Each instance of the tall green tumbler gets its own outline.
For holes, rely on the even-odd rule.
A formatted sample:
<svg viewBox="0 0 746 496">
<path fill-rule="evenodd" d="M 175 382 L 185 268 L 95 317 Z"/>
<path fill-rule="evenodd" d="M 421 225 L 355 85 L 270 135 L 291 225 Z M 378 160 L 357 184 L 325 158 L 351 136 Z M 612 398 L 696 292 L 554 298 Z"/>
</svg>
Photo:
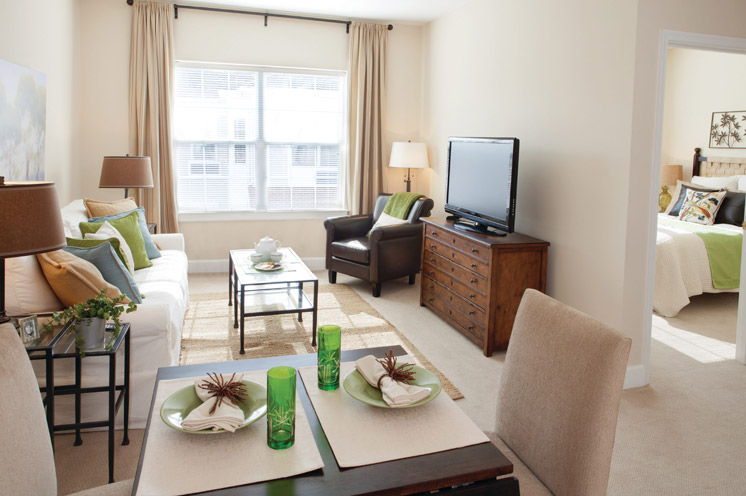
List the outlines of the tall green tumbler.
<svg viewBox="0 0 746 496">
<path fill-rule="evenodd" d="M 341 340 L 341 330 L 339 326 L 333 325 L 326 325 L 318 327 L 318 385 L 319 389 L 328 391 L 338 389 L 340 382 Z"/>
<path fill-rule="evenodd" d="M 267 375 L 267 443 L 270 448 L 279 450 L 290 448 L 294 444 L 295 424 L 296 373 L 294 368 L 286 366 L 278 366 L 268 370 Z"/>
</svg>

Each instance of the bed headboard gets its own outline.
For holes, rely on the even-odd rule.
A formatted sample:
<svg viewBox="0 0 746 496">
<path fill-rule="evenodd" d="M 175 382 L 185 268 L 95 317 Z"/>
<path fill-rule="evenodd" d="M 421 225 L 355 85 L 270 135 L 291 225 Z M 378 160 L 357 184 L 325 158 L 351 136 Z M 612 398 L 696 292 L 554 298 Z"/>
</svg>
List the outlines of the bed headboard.
<svg viewBox="0 0 746 496">
<path fill-rule="evenodd" d="M 693 158 L 693 163 L 692 176 L 704 176 L 708 177 L 721 176 L 746 175 L 746 158 L 734 157 L 703 157 L 701 154 L 701 148 L 695 148 L 695 152 Z"/>
</svg>

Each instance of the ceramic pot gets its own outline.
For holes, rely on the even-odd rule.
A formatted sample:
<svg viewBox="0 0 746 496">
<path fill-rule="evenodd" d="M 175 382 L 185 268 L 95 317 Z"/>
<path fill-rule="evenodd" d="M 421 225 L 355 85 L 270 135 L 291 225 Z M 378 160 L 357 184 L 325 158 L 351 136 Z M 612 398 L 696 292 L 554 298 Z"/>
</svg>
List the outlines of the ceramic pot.
<svg viewBox="0 0 746 496">
<path fill-rule="evenodd" d="M 83 349 L 85 350 L 89 350 L 101 348 L 104 342 L 105 326 L 106 322 L 103 318 L 94 318 L 88 324 L 85 320 L 77 324 L 78 336 L 84 338 Z"/>
</svg>

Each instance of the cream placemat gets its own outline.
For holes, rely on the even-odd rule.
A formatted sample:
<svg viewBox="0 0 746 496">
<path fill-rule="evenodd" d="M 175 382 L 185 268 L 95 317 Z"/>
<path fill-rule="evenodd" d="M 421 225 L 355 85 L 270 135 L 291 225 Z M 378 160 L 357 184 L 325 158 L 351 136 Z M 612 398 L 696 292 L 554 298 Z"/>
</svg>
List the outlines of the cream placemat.
<svg viewBox="0 0 746 496">
<path fill-rule="evenodd" d="M 137 496 L 178 495 L 199 492 L 294 476 L 322 468 L 323 463 L 300 400 L 296 398 L 296 429 L 294 446 L 285 450 L 274 450 L 268 447 L 266 441 L 266 416 L 251 425 L 231 433 L 208 435 L 186 434 L 167 427 L 160 417 L 160 405 L 171 394 L 181 388 L 194 384 L 194 378 L 160 381 L 151 420 L 137 492 Z M 245 372 L 242 379 L 254 381 L 266 387 L 266 371 Z"/>
<path fill-rule="evenodd" d="M 313 366 L 298 369 L 325 434 L 340 467 L 355 467 L 433 453 L 488 442 L 488 438 L 454 402 L 448 395 L 441 392 L 433 401 L 419 407 L 391 409 L 379 408 L 361 402 L 350 396 L 341 385 L 336 391 L 320 391 L 317 384 L 317 368 Z M 342 362 L 341 367 L 341 380 L 355 368 L 353 362 Z M 399 358 L 399 363 L 412 360 L 407 356 Z"/>
</svg>

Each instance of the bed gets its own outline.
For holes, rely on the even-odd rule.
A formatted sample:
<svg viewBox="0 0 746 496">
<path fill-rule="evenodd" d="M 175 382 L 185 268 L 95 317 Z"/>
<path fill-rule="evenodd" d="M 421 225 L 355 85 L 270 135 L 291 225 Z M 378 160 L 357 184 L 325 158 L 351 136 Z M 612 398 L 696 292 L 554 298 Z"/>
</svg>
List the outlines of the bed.
<svg viewBox="0 0 746 496">
<path fill-rule="evenodd" d="M 702 158 L 700 149 L 696 147 L 693 162 L 693 180 L 701 183 L 695 187 L 706 191 L 721 191 L 725 189 L 716 184 L 728 181 L 727 193 L 720 207 L 723 211 L 718 214 L 713 225 L 707 226 L 680 220 L 668 213 L 677 203 L 681 186 L 677 186 L 667 213 L 659 213 L 656 247 L 656 266 L 654 278 L 654 311 L 665 317 L 673 317 L 690 302 L 690 297 L 706 293 L 739 292 L 740 252 L 743 234 L 743 192 L 746 188 L 746 158 Z M 700 184 L 708 182 L 716 185 L 708 188 Z M 690 183 L 685 182 L 683 188 L 694 189 Z M 694 179 L 695 178 L 721 178 L 719 179 Z"/>
</svg>

